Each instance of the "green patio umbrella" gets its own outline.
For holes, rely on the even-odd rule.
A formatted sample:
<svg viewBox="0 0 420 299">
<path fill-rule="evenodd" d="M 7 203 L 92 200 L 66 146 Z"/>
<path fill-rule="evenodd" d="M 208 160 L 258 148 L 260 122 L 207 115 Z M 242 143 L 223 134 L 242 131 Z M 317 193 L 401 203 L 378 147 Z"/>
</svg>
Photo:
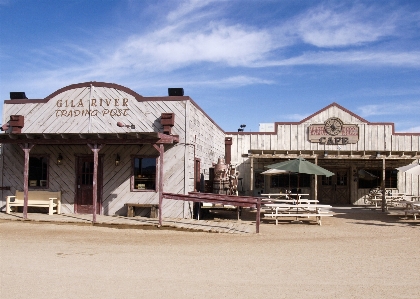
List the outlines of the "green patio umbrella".
<svg viewBox="0 0 420 299">
<path fill-rule="evenodd" d="M 320 175 L 324 175 L 329 177 L 335 174 L 319 166 L 308 161 L 301 157 L 299 158 L 269 165 L 265 167 L 272 169 L 285 170 L 291 172 L 298 173 L 298 183 L 297 190 L 299 190 L 299 174 L 302 173 Z"/>
<path fill-rule="evenodd" d="M 303 158 L 299 157 L 299 158 L 292 160 L 290 160 L 266 166 L 267 168 L 280 170 L 284 170 L 297 173 L 304 173 L 309 174 L 324 175 L 328 177 L 329 177 L 335 174 L 319 166 L 308 161 Z"/>
</svg>

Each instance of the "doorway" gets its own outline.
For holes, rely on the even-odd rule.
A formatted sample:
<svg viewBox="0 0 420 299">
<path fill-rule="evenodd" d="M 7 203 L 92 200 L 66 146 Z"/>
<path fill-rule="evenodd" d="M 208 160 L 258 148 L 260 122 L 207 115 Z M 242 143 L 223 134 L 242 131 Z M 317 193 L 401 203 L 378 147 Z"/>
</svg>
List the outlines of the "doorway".
<svg viewBox="0 0 420 299">
<path fill-rule="evenodd" d="M 88 156 L 81 156 L 77 157 L 76 184 L 75 213 L 84 214 L 93 214 L 93 185 L 94 163 L 94 158 L 93 154 Z M 102 195 L 102 178 L 103 160 L 101 156 L 99 156 L 98 168 L 97 181 L 97 196 L 96 213 L 100 214 L 101 209 Z"/>
<path fill-rule="evenodd" d="M 318 181 L 319 191 L 318 198 L 320 203 L 327 204 L 350 204 L 350 194 L 349 173 L 349 169 L 328 169 L 335 174 L 332 177 L 318 176 Z"/>
</svg>

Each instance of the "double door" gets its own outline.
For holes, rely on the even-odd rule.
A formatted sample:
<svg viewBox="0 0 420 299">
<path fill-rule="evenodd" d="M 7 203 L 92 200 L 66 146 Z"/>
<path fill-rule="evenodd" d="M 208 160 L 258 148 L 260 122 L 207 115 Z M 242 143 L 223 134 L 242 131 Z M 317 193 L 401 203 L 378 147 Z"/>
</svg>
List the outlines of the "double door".
<svg viewBox="0 0 420 299">
<path fill-rule="evenodd" d="M 332 177 L 318 176 L 318 186 L 319 190 L 318 195 L 318 199 L 320 203 L 327 204 L 350 204 L 350 194 L 349 169 L 328 169 L 335 174 Z"/>
</svg>

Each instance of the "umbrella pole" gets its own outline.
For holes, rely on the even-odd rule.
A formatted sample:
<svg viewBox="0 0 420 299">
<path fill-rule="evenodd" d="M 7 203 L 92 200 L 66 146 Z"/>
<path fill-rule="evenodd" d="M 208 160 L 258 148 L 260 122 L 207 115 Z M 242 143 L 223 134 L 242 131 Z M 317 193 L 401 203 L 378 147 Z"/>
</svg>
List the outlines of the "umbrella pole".
<svg viewBox="0 0 420 299">
<path fill-rule="evenodd" d="M 299 203 L 299 193 L 300 179 L 300 173 L 298 173 L 297 188 L 297 203 Z"/>
</svg>

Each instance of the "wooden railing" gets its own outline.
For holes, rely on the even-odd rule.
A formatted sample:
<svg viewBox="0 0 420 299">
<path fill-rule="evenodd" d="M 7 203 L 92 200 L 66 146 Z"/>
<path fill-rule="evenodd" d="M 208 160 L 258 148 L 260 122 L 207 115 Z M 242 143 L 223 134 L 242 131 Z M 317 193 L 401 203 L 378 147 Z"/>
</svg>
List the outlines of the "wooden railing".
<svg viewBox="0 0 420 299">
<path fill-rule="evenodd" d="M 197 202 L 216 203 L 226 205 L 230 205 L 240 207 L 249 207 L 257 209 L 256 216 L 256 233 L 259 233 L 260 220 L 261 204 L 261 198 L 248 196 L 242 196 L 226 195 L 209 193 L 191 192 L 190 191 L 188 195 L 182 194 L 167 193 L 163 192 L 163 198 L 166 199 L 179 200 Z"/>
</svg>

